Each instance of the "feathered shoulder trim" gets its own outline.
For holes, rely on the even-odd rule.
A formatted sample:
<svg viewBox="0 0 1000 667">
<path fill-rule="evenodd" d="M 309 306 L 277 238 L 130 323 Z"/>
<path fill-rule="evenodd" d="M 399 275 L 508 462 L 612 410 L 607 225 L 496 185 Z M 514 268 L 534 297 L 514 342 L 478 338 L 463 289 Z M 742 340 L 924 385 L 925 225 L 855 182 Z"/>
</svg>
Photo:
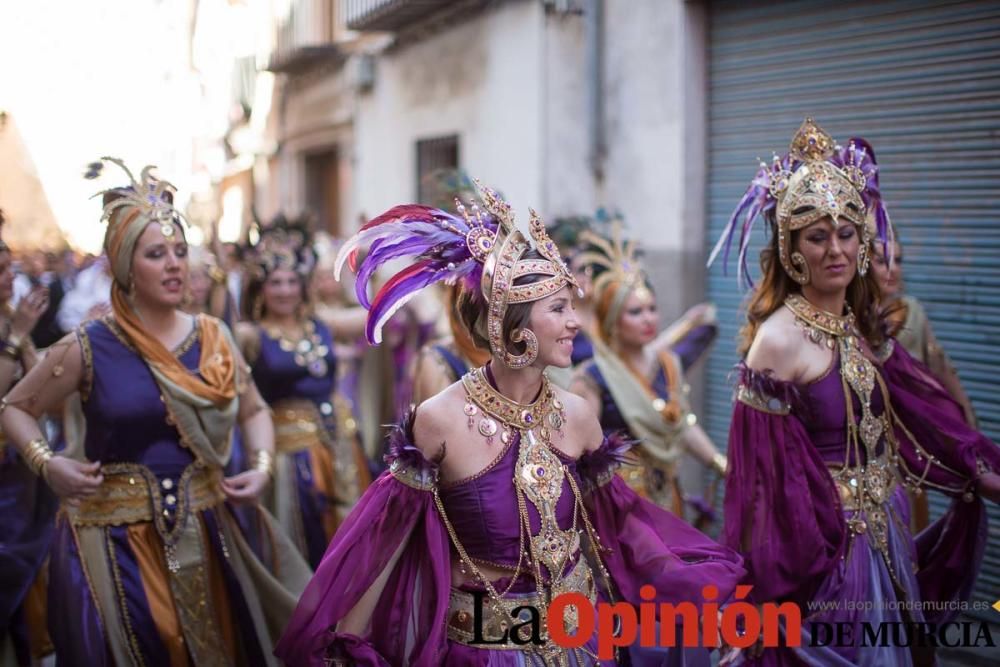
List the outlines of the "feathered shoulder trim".
<svg viewBox="0 0 1000 667">
<path fill-rule="evenodd" d="M 384 459 L 392 476 L 402 483 L 417 489 L 431 491 L 437 484 L 441 458 L 443 458 L 444 451 L 434 460 L 426 458 L 423 452 L 414 444 L 413 429 L 416 411 L 412 408 L 399 423 L 393 427 L 388 436 L 387 451 Z"/>
</svg>

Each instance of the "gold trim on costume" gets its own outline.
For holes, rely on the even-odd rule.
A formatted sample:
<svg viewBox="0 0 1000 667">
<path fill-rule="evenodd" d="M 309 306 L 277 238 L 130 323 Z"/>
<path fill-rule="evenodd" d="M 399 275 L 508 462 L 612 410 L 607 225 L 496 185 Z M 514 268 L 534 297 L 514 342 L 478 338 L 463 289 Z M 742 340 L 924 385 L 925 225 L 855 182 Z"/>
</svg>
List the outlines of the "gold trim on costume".
<svg viewBox="0 0 1000 667">
<path fill-rule="evenodd" d="M 756 410 L 767 413 L 782 416 L 790 414 L 791 410 L 790 405 L 775 397 L 768 396 L 757 392 L 742 384 L 738 386 L 736 393 L 736 400 Z"/>
<path fill-rule="evenodd" d="M 222 475 L 221 470 L 206 468 L 196 463 L 185 468 L 171 495 L 176 498 L 176 517 L 173 530 L 168 530 L 163 520 L 164 500 L 158 481 L 148 467 L 139 464 L 117 463 L 102 466 L 101 471 L 104 479 L 95 495 L 81 499 L 77 506 L 64 504 L 63 509 L 75 527 L 124 525 L 144 522 L 153 522 L 164 541 L 168 542 L 190 513 L 202 511 L 223 502 L 226 498 L 220 487 Z"/>
</svg>

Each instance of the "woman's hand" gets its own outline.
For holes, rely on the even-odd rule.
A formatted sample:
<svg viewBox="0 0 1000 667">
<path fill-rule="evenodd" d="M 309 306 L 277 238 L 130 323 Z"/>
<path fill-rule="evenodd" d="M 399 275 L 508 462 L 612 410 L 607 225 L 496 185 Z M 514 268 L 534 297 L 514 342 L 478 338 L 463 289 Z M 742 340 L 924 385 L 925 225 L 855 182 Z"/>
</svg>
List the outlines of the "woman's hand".
<svg viewBox="0 0 1000 667">
<path fill-rule="evenodd" d="M 103 476 L 100 471 L 100 462 L 83 463 L 63 456 L 55 455 L 45 465 L 45 476 L 48 483 L 55 494 L 61 498 L 75 504 L 84 498 L 94 495 L 103 481 Z"/>
<path fill-rule="evenodd" d="M 267 486 L 270 480 L 270 476 L 264 472 L 256 470 L 249 470 L 234 476 L 224 479 L 221 484 L 223 490 L 228 500 L 238 504 L 252 503 L 257 499 Z"/>
<path fill-rule="evenodd" d="M 45 313 L 48 308 L 49 302 L 48 289 L 41 286 L 36 286 L 23 298 L 19 302 L 11 322 L 11 333 L 21 338 L 28 336 L 32 332 L 41 316 Z"/>
<path fill-rule="evenodd" d="M 1000 504 L 1000 475 L 990 472 L 980 475 L 978 482 L 978 491 L 981 496 L 995 503 Z"/>
</svg>

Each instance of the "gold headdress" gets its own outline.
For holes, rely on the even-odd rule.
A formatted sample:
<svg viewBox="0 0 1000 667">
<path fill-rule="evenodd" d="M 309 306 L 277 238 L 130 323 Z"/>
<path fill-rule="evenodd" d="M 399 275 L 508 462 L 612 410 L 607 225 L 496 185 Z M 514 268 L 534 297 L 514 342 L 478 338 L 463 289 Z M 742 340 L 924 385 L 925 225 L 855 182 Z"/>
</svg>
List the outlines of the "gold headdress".
<svg viewBox="0 0 1000 667">
<path fill-rule="evenodd" d="M 888 219 L 878 186 L 878 170 L 873 150 L 868 142 L 860 138 L 851 138 L 846 148 L 841 146 L 811 118 L 806 118 L 792 139 L 789 152 L 783 158 L 775 155 L 771 165 L 761 162 L 756 176 L 733 213 L 709 260 L 709 266 L 721 250 L 726 247 L 725 262 L 737 227 L 742 227 L 740 242 L 740 274 L 745 275 L 749 232 L 755 219 L 767 211 L 774 211 L 780 263 L 787 274 L 799 284 L 807 284 L 811 278 L 805 258 L 791 247 L 792 232 L 802 229 L 827 216 L 838 226 L 844 219 L 856 226 L 862 239 L 858 259 L 859 274 L 864 275 L 868 270 L 871 232 L 865 222 L 868 211 L 874 212 L 878 238 L 885 242 L 890 232 Z"/>
<path fill-rule="evenodd" d="M 104 246 L 116 281 L 124 287 L 129 287 L 132 252 L 139 237 L 150 223 L 159 223 L 163 236 L 169 238 L 175 234 L 174 223 L 186 222 L 185 216 L 172 204 L 176 188 L 168 181 L 156 178 L 151 174 L 156 166 L 148 165 L 142 169 L 138 181 L 121 159 L 110 157 L 102 157 L 100 162 L 91 163 L 86 178 L 95 178 L 100 174 L 104 163 L 111 163 L 122 169 L 130 180 L 129 186 L 104 189 L 91 198 L 112 194 L 118 195 L 104 205 L 101 221 L 107 221 L 108 227 L 105 235 Z"/>
<path fill-rule="evenodd" d="M 809 270 L 805 259 L 799 252 L 791 252 L 791 232 L 807 227 L 828 215 L 836 227 L 843 217 L 857 227 L 863 238 L 859 255 L 859 269 L 862 275 L 867 271 L 867 248 L 870 241 L 868 229 L 865 224 L 866 207 L 860 193 L 865 188 L 865 176 L 855 164 L 838 167 L 828 161 L 835 156 L 835 140 L 810 118 L 806 118 L 791 142 L 790 156 L 801 163 L 793 173 L 780 169 L 777 178 L 773 178 L 769 187 L 778 200 L 776 215 L 779 237 L 779 258 L 787 273 L 801 285 L 809 282 Z"/>
<path fill-rule="evenodd" d="M 634 291 L 642 298 L 651 298 L 651 293 L 647 285 L 648 280 L 639 257 L 639 247 L 634 241 L 626 240 L 623 235 L 623 227 L 620 219 L 613 219 L 609 225 L 610 239 L 588 230 L 579 235 L 581 243 L 590 248 L 581 253 L 576 260 L 584 266 L 593 267 L 594 271 L 593 287 L 596 302 L 600 304 L 606 297 L 606 291 L 610 289 L 617 290 L 608 305 L 607 315 L 601 323 L 601 332 L 606 342 L 611 340 L 614 326 L 627 296 Z"/>
<path fill-rule="evenodd" d="M 534 302 L 554 293 L 570 284 L 579 291 L 580 287 L 562 258 L 558 248 L 548 235 L 543 222 L 534 210 L 530 208 L 529 231 L 538 252 L 544 259 L 520 259 L 532 246 L 514 224 L 514 216 L 509 205 L 492 190 L 476 180 L 475 183 L 484 207 L 498 222 L 497 232 L 489 255 L 485 257 L 481 281 L 481 290 L 488 303 L 487 331 L 492 353 L 512 369 L 529 366 L 537 358 L 538 344 L 535 334 L 528 328 L 520 328 L 512 338 L 513 342 L 524 342 L 528 349 L 520 355 L 512 355 L 504 344 L 502 326 L 504 315 L 509 304 Z M 527 275 L 546 275 L 543 280 L 524 285 L 513 285 L 517 279 Z"/>
</svg>

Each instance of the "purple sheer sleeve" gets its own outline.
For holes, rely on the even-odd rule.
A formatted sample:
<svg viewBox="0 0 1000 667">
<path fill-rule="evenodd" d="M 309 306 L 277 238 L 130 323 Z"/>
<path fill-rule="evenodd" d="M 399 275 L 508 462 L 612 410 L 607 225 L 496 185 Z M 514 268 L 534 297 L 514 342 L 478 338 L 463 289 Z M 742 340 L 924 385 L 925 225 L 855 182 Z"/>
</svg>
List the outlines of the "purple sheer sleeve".
<svg viewBox="0 0 1000 667">
<path fill-rule="evenodd" d="M 984 435 L 967 424 L 963 409 L 925 366 L 912 358 L 902 345 L 896 344 L 882 368 L 895 415 L 894 430 L 906 470 L 913 476 L 924 479 L 922 484 L 955 495 L 970 491 L 979 475 L 987 471 L 1000 471 L 1000 449 Z M 927 466 L 927 453 L 935 458 L 935 464 Z"/>
<path fill-rule="evenodd" d="M 600 449 L 581 458 L 578 468 L 587 490 L 584 503 L 602 547 L 601 556 L 615 587 L 624 600 L 638 604 L 640 587 L 649 583 L 656 589 L 656 602 L 678 603 L 686 600 L 700 605 L 703 601 L 703 586 L 714 584 L 719 592 L 716 601 L 725 602 L 745 574 L 740 556 L 728 548 L 718 544 L 679 518 L 637 495 L 614 471 L 621 462 L 629 444 L 611 435 Z"/>
<path fill-rule="evenodd" d="M 901 345 L 897 344 L 882 369 L 890 394 L 895 419 L 894 428 L 906 474 L 919 480 L 922 486 L 938 489 L 955 497 L 947 512 L 916 536 L 918 567 L 917 577 L 924 599 L 941 601 L 964 600 L 969 597 L 983 557 L 988 530 L 985 504 L 974 493 L 975 480 L 986 471 L 1000 471 L 1000 449 L 985 436 L 966 423 L 963 410 L 926 367 L 911 357 Z M 939 623 L 949 620 L 952 612 L 927 612 L 928 620 Z M 928 466 L 928 454 L 934 457 Z"/>
<path fill-rule="evenodd" d="M 682 372 L 685 372 L 701 359 L 711 346 L 718 334 L 718 326 L 713 322 L 692 327 L 688 332 L 670 347 L 681 359 Z"/>
<path fill-rule="evenodd" d="M 728 450 L 729 464 L 724 505 L 725 543 L 743 553 L 754 589 L 752 596 L 757 603 L 771 600 L 803 602 L 811 598 L 826 576 L 833 571 L 846 543 L 845 527 L 838 493 L 826 466 L 811 442 L 803 424 L 790 410 L 799 398 L 794 385 L 780 381 L 742 365 L 742 379 L 732 417 Z"/>
<path fill-rule="evenodd" d="M 390 441 L 389 468 L 368 489 L 334 537 L 298 605 L 274 653 L 291 667 L 324 667 L 324 658 L 342 658 L 351 665 L 438 665 L 446 647 L 445 623 L 450 587 L 449 538 L 435 507 L 433 490 L 437 475 L 437 465 L 424 459 L 421 452 L 407 441 L 404 428 L 400 428 Z M 378 579 L 385 582 L 376 600 L 371 623 L 362 637 L 336 631 L 336 626 L 357 604 Z"/>
</svg>

